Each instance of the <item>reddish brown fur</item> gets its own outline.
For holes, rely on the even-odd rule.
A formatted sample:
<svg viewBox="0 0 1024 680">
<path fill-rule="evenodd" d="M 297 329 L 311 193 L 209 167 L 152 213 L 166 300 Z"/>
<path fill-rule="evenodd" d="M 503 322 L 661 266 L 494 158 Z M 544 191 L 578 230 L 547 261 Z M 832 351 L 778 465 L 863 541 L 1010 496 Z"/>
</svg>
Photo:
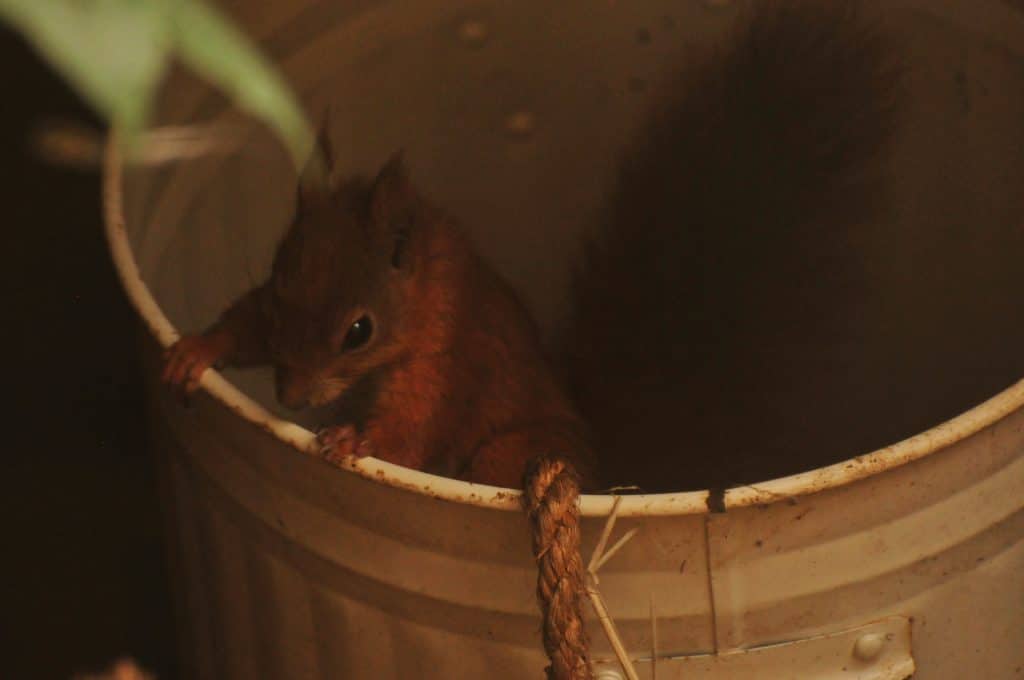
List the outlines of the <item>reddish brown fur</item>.
<svg viewBox="0 0 1024 680">
<path fill-rule="evenodd" d="M 279 400 L 291 407 L 337 403 L 339 423 L 325 438 L 331 442 L 328 458 L 352 453 L 367 454 L 414 469 L 428 469 L 466 480 L 508 487 L 520 487 L 527 462 L 541 453 L 564 455 L 585 469 L 588 456 L 585 429 L 548 367 L 534 323 L 508 284 L 478 257 L 466 235 L 444 213 L 418 197 L 398 160 L 390 162 L 372 184 L 356 178 L 330 192 L 303 191 L 297 220 L 279 248 L 270 280 L 239 299 L 202 338 L 186 338 L 169 352 L 166 379 L 193 389 L 203 369 L 220 358 L 231 364 L 272 363 L 276 368 Z M 343 353 L 337 348 L 356 316 L 372 314 L 376 335 L 365 348 Z"/>
<path fill-rule="evenodd" d="M 408 285 L 407 295 L 418 302 L 409 313 L 403 336 L 416 340 L 407 347 L 408 358 L 395 368 L 381 392 L 375 410 L 377 416 L 367 424 L 366 436 L 386 459 L 415 469 L 437 464 L 467 480 L 506 486 L 519 486 L 527 461 L 540 452 L 575 452 L 582 449 L 582 427 L 552 377 L 542 353 L 535 327 L 511 289 L 475 255 L 465 237 L 440 215 L 425 236 L 425 267 Z"/>
</svg>

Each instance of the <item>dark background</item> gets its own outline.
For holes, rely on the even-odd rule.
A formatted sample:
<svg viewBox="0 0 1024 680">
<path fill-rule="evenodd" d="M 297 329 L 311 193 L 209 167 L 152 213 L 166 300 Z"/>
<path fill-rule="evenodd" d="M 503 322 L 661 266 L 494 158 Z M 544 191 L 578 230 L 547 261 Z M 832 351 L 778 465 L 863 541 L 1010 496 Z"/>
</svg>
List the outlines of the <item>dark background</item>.
<svg viewBox="0 0 1024 680">
<path fill-rule="evenodd" d="M 0 516 L 2 597 L 0 601 L 1 677 L 16 679 L 70 678 L 74 673 L 101 670 L 119 656 L 130 655 L 162 679 L 175 675 L 173 631 L 154 465 L 147 446 L 141 383 L 135 350 L 140 331 L 107 253 L 102 227 L 99 172 L 56 167 L 39 160 L 30 147 L 31 135 L 41 121 L 55 118 L 97 124 L 81 102 L 17 36 L 0 27 L 0 66 L 3 70 L 2 133 L 4 202 L 3 326 L 7 405 L 4 488 Z"/>
</svg>

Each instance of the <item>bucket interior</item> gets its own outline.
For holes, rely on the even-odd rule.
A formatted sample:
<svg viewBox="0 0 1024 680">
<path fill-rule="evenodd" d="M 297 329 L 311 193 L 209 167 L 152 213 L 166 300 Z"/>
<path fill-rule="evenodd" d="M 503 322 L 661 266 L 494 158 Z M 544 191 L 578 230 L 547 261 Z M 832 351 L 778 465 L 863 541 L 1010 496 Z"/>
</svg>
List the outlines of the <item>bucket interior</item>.
<svg viewBox="0 0 1024 680">
<path fill-rule="evenodd" d="M 845 236 L 845 254 L 865 276 L 855 295 L 838 296 L 825 285 L 817 294 L 847 305 L 844 335 L 816 344 L 814 317 L 742 338 L 772 370 L 750 376 L 738 368 L 694 380 L 686 402 L 675 405 L 683 423 L 697 417 L 709 429 L 736 434 L 710 441 L 689 439 L 686 426 L 680 428 L 679 447 L 710 460 L 731 456 L 742 461 L 740 484 L 779 477 L 831 464 L 904 439 L 970 408 L 1024 377 L 1024 320 L 1019 301 L 1024 275 L 1024 12 L 1007 2 L 904 2 L 866 2 L 881 19 L 892 47 L 905 60 L 905 119 L 886 164 L 886 208 Z M 581 237 L 606 207 L 618 157 L 676 70 L 729 35 L 744 3 L 700 2 L 473 2 L 331 3 L 307 1 L 267 11 L 239 8 L 236 15 L 269 46 L 316 120 L 326 119 L 335 157 L 342 172 L 372 174 L 391 153 L 403 148 L 415 182 L 426 195 L 449 210 L 474 237 L 483 255 L 516 286 L 552 343 L 565 320 L 571 269 L 578 260 Z M 266 131 L 251 124 L 242 150 L 154 170 L 135 170 L 127 177 L 125 213 L 129 239 L 143 278 L 167 317 L 183 332 L 203 329 L 238 295 L 266 276 L 275 245 L 290 219 L 296 177 L 284 153 Z M 271 411 L 305 425 L 319 424 L 320 415 L 288 413 L 275 402 L 269 370 L 227 370 L 228 378 Z M 236 117 L 213 95 L 201 94 L 164 104 L 165 123 Z M 679 491 L 719 484 L 710 471 L 694 470 L 674 481 Z M 765 289 L 758 305 L 784 304 L 787 288 Z M 708 398 L 726 386 L 744 399 Z M 756 285 L 757 271 L 736 271 Z M 813 250 L 813 244 L 793 242 L 791 248 Z M 668 469 L 677 452 L 663 452 Z"/>
</svg>

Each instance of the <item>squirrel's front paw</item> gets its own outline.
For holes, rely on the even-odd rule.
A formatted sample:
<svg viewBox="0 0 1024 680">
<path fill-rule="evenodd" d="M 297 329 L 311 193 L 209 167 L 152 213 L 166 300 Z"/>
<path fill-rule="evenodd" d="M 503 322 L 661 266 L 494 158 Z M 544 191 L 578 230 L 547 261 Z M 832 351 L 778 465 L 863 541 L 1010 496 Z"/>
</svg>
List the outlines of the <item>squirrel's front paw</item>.
<svg viewBox="0 0 1024 680">
<path fill-rule="evenodd" d="M 362 458 L 373 454 L 373 447 L 367 438 L 361 437 L 352 424 L 335 426 L 320 429 L 317 434 L 320 456 L 340 467 L 345 458 L 352 457 Z"/>
<path fill-rule="evenodd" d="M 224 352 L 222 345 L 216 338 L 204 336 L 184 336 L 164 352 L 164 365 L 162 380 L 185 395 L 190 394 L 198 388 L 200 379 L 204 372 L 223 358 Z"/>
</svg>

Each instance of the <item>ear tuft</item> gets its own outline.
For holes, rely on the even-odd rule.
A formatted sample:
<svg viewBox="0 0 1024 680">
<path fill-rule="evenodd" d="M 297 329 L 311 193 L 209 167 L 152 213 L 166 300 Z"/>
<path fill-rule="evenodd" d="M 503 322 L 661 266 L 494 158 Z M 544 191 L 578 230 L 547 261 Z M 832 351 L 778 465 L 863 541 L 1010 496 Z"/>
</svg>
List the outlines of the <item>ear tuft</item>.
<svg viewBox="0 0 1024 680">
<path fill-rule="evenodd" d="M 370 215 L 378 227 L 395 228 L 408 219 L 414 211 L 416 200 L 416 193 L 412 186 L 403 156 L 403 152 L 399 151 L 391 157 L 379 172 L 372 185 L 370 193 Z"/>
<path fill-rule="evenodd" d="M 384 165 L 373 182 L 370 195 L 370 211 L 371 219 L 383 242 L 389 248 L 392 266 L 397 269 L 404 269 L 409 263 L 408 246 L 415 220 L 417 195 L 410 181 L 402 150 L 397 151 Z"/>
<path fill-rule="evenodd" d="M 312 153 L 299 177 L 298 198 L 298 210 L 300 214 L 304 204 L 319 197 L 330 193 L 333 181 L 334 161 L 328 132 L 330 117 L 329 107 L 318 133 Z"/>
<path fill-rule="evenodd" d="M 399 150 L 391 156 L 378 173 L 373 183 L 371 205 L 372 210 L 375 217 L 383 217 L 392 206 L 399 206 L 412 198 L 413 193 L 408 171 L 404 157 L 404 150 Z"/>
</svg>

